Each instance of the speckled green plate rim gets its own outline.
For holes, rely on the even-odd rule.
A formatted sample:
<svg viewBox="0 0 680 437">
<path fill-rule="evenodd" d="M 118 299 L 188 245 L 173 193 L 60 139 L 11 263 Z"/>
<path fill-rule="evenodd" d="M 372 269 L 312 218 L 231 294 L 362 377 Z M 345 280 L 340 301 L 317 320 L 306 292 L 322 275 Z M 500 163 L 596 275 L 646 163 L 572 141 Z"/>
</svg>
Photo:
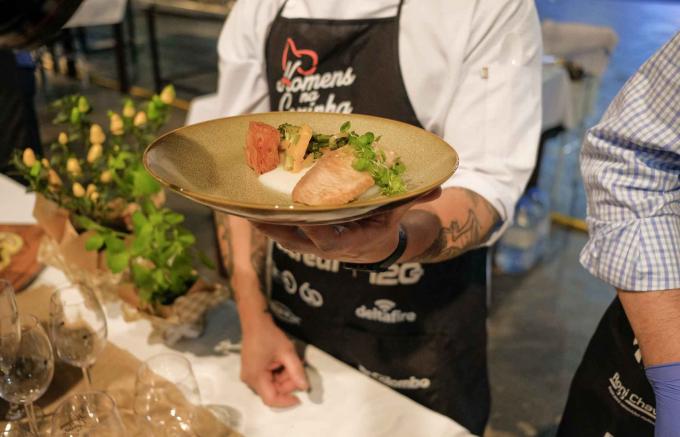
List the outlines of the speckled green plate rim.
<svg viewBox="0 0 680 437">
<path fill-rule="evenodd" d="M 218 120 L 248 118 L 258 115 L 280 114 L 280 112 L 262 112 L 214 119 L 180 127 L 164 134 L 148 145 L 143 154 L 143 164 L 147 171 L 163 185 L 185 196 L 198 201 L 207 205 L 214 205 L 224 207 L 233 207 L 264 211 L 275 210 L 280 210 L 303 212 L 322 212 L 356 208 L 387 205 L 391 203 L 409 199 L 425 194 L 435 189 L 451 177 L 459 167 L 459 157 L 454 148 L 438 136 L 423 129 L 423 133 L 432 137 L 434 141 L 440 142 L 449 146 L 448 150 L 454 155 L 454 164 L 447 175 L 434 180 L 428 184 L 395 196 L 387 196 L 381 195 L 367 199 L 350 202 L 346 204 L 337 206 L 312 206 L 296 203 L 284 204 L 269 204 L 233 201 L 223 197 L 204 194 L 181 187 L 166 180 L 154 172 L 150 167 L 148 161 L 148 155 L 151 150 L 159 145 L 166 136 L 170 136 L 189 127 L 195 128 L 204 124 L 213 123 Z M 353 114 L 340 114 L 350 119 L 356 117 L 380 120 L 384 122 L 400 125 L 407 129 L 421 129 L 415 126 L 395 120 L 363 114 L 351 113 Z M 336 113 L 313 112 L 312 114 L 338 114 Z"/>
</svg>

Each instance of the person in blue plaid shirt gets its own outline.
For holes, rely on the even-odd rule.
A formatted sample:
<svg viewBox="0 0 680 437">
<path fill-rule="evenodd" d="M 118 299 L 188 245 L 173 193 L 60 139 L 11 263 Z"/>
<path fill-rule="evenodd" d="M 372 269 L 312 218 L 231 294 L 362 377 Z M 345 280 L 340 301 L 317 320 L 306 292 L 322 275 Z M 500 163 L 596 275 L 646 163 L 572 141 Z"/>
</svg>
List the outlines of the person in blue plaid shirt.
<svg viewBox="0 0 680 437">
<path fill-rule="evenodd" d="M 593 274 L 617 288 L 617 296 L 605 314 L 592 339 L 573 381 L 558 436 L 637 437 L 652 436 L 661 437 L 680 436 L 680 32 L 648 60 L 626 84 L 611 104 L 600 123 L 588 131 L 582 149 L 581 166 L 588 198 L 588 221 L 590 238 L 581 255 L 581 263 Z"/>
</svg>

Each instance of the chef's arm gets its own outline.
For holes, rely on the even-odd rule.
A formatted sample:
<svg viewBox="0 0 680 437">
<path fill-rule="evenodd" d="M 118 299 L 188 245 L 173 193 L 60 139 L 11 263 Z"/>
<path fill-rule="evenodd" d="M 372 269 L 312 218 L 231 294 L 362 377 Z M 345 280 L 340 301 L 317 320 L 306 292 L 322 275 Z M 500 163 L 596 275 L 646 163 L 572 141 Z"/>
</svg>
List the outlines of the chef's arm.
<svg viewBox="0 0 680 437">
<path fill-rule="evenodd" d="M 404 215 L 400 221 L 408 236 L 408 244 L 405 252 L 400 261 L 437 262 L 455 257 L 467 251 L 483 244 L 495 229 L 500 220 L 498 212 L 484 197 L 470 190 L 464 188 L 452 187 L 444 190 L 439 198 L 431 202 L 418 204 Z"/>
<path fill-rule="evenodd" d="M 656 401 L 656 414 L 655 437 L 668 437 L 680 435 L 680 375 L 680 289 L 656 291 L 632 292 L 618 289 L 618 295 L 638 341 L 645 366 L 647 377 L 654 390 Z"/>
<path fill-rule="evenodd" d="M 215 217 L 219 245 L 223 264 L 227 272 L 240 315 L 242 325 L 252 320 L 259 319 L 264 315 L 269 318 L 267 301 L 263 292 L 267 244 L 267 238 L 250 225 L 248 221 L 238 217 L 216 212 Z"/>
<path fill-rule="evenodd" d="M 664 364 L 672 362 L 680 362 L 680 289 L 657 291 L 642 291 L 638 292 L 626 291 L 618 289 L 618 295 L 638 341 L 645 366 Z"/>
</svg>

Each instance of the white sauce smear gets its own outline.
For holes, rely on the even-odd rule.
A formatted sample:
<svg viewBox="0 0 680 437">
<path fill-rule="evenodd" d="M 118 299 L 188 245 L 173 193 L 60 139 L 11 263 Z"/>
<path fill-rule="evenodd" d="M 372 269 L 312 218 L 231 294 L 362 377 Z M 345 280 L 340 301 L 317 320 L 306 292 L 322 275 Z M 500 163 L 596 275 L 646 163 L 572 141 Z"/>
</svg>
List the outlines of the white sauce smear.
<svg viewBox="0 0 680 437">
<path fill-rule="evenodd" d="M 274 190 L 285 194 L 292 195 L 292 192 L 295 186 L 304 175 L 312 167 L 303 168 L 300 172 L 295 173 L 284 170 L 280 164 L 277 168 L 261 175 L 258 178 L 261 183 L 267 187 Z"/>
</svg>

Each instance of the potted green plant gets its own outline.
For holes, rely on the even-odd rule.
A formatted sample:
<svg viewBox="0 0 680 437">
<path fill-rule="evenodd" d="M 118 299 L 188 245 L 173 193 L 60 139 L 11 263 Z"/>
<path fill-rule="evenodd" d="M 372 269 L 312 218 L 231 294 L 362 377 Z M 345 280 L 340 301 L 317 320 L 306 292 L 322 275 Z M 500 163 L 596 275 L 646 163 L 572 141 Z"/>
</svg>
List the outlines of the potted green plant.
<svg viewBox="0 0 680 437">
<path fill-rule="evenodd" d="M 46 234 L 45 250 L 41 250 L 46 262 L 61 268 L 72 281 L 85 283 L 102 292 L 114 290 L 116 294 L 146 314 L 167 319 L 176 315 L 175 306 L 178 298 L 193 290 L 210 288 L 199 280 L 195 267 L 199 262 L 212 267 L 212 263 L 195 248 L 195 235 L 182 226 L 183 216 L 165 207 L 162 187 L 143 167 L 141 160 L 143 150 L 168 120 L 170 106 L 175 98 L 174 89 L 169 85 L 159 94 L 140 104 L 125 98 L 120 112 L 108 111 L 108 131 L 90 120 L 92 108 L 87 98 L 81 95 L 70 95 L 51 104 L 56 113 L 54 123 L 64 128 L 50 147 L 48 157 L 39 157 L 29 148 L 14 155 L 14 165 L 27 182 L 29 190 L 37 193 L 34 215 Z"/>
</svg>

